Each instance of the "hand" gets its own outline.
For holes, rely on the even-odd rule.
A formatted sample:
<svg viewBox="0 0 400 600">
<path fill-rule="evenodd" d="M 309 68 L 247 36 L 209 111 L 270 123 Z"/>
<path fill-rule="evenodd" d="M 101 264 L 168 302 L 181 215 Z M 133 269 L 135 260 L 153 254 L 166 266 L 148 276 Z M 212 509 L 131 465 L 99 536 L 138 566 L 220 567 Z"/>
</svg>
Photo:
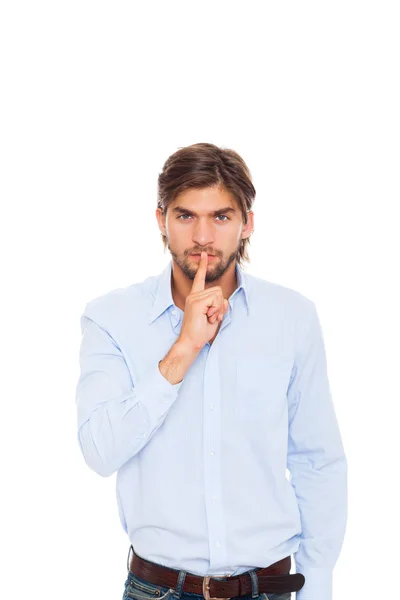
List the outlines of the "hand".
<svg viewBox="0 0 400 600">
<path fill-rule="evenodd" d="M 194 279 L 191 291 L 186 298 L 183 320 L 179 339 L 195 350 L 200 350 L 209 340 L 215 336 L 218 327 L 229 307 L 229 301 L 223 297 L 221 286 L 216 286 L 205 289 L 205 280 L 208 263 L 208 257 L 207 253 L 203 251 L 200 257 L 199 266 Z"/>
</svg>

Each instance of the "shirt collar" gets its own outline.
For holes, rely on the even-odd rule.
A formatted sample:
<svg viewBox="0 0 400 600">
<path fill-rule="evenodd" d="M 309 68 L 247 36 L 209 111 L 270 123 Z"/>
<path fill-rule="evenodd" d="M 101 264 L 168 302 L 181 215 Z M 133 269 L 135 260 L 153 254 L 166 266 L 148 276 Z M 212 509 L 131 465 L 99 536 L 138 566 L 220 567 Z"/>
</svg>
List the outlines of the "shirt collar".
<svg viewBox="0 0 400 600">
<path fill-rule="evenodd" d="M 148 323 L 150 324 L 162 314 L 167 309 L 174 304 L 171 288 L 172 260 L 171 258 L 167 265 L 157 277 L 158 279 L 154 293 L 155 298 Z M 247 314 L 249 315 L 249 308 L 248 291 L 246 279 L 246 275 L 237 261 L 235 263 L 236 277 L 238 285 L 231 297 L 231 298 L 242 290 L 247 310 Z"/>
</svg>

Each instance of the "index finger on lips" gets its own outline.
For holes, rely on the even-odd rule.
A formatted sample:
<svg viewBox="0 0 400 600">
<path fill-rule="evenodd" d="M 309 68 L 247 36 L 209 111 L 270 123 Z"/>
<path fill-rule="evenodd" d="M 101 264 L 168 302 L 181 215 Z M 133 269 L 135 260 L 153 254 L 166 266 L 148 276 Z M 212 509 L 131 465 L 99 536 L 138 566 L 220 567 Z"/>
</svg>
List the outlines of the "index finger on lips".
<svg viewBox="0 0 400 600">
<path fill-rule="evenodd" d="M 206 252 L 202 251 L 199 262 L 199 266 L 193 281 L 191 293 L 196 292 L 204 291 L 205 287 L 205 278 L 207 270 L 208 256 Z"/>
</svg>

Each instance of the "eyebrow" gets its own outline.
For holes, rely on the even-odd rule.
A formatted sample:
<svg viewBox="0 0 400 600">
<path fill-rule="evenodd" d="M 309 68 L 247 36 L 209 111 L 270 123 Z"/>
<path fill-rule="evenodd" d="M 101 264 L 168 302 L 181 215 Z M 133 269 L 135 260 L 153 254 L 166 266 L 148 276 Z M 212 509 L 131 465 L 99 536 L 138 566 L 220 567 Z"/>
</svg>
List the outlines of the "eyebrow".
<svg viewBox="0 0 400 600">
<path fill-rule="evenodd" d="M 208 214 L 214 215 L 218 215 L 224 213 L 235 213 L 236 211 L 234 208 L 230 207 L 227 207 L 212 211 Z M 185 208 L 180 206 L 177 206 L 172 209 L 172 212 L 177 213 L 187 214 L 191 215 L 195 215 L 196 213 Z"/>
</svg>

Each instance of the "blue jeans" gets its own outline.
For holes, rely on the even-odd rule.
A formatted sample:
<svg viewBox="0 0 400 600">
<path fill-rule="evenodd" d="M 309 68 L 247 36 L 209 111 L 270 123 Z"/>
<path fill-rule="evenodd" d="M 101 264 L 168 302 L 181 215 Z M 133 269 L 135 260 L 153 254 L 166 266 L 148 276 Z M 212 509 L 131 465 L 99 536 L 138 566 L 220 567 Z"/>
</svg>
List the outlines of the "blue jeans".
<svg viewBox="0 0 400 600">
<path fill-rule="evenodd" d="M 128 572 L 123 595 L 122 600 L 204 600 L 203 594 L 197 594 L 189 592 L 184 592 L 180 589 L 183 584 L 183 574 L 186 574 L 185 570 L 180 572 L 181 576 L 175 589 L 154 584 L 133 574 L 128 567 Z M 268 593 L 260 592 L 258 597 L 253 599 L 252 593 L 237 597 L 231 600 L 290 600 L 291 598 L 291 593 L 287 592 L 279 594 L 275 593 Z"/>
</svg>

